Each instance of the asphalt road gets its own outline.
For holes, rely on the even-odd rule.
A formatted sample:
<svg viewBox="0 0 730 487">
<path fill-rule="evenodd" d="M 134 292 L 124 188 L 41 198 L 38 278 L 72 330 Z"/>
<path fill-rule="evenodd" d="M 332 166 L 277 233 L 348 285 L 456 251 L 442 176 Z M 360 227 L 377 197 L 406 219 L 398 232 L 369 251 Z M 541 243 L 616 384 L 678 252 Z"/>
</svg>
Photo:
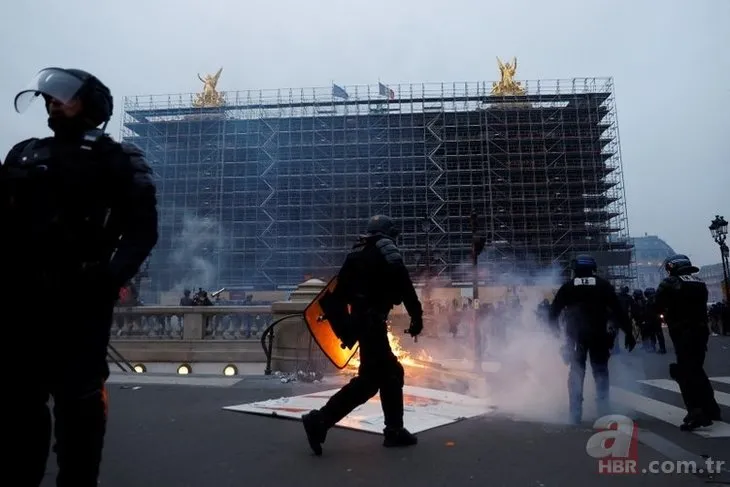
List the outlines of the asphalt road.
<svg viewBox="0 0 730 487">
<path fill-rule="evenodd" d="M 329 389 L 334 385 L 286 384 L 271 378 L 247 377 L 236 383 L 232 380 L 217 382 L 218 387 L 152 384 L 150 379 L 138 387 L 118 383 L 110 385 L 110 420 L 100 483 L 105 487 L 198 487 L 309 485 L 364 485 L 437 486 L 473 485 L 543 487 L 585 484 L 600 485 L 685 487 L 729 480 L 725 475 L 713 479 L 687 474 L 678 475 L 662 474 L 613 475 L 598 474 L 597 461 L 585 454 L 586 441 L 595 432 L 589 423 L 575 427 L 520 420 L 497 413 L 452 424 L 420 433 L 420 445 L 409 449 L 392 450 L 383 448 L 378 435 L 336 428 L 329 434 L 323 458 L 311 455 L 300 422 L 224 411 L 224 406 Z M 641 431 L 638 450 L 639 470 L 650 462 L 693 458 L 701 462 L 703 454 L 719 460 L 730 460 L 730 438 L 705 438 L 692 433 L 683 433 L 660 418 L 638 413 L 634 416 Z M 616 358 L 643 372 L 647 379 L 666 379 L 672 350 L 667 356 L 637 353 Z M 730 376 L 730 338 L 712 337 L 707 365 L 708 376 Z M 679 394 L 637 383 L 635 393 L 681 407 Z M 44 486 L 52 486 L 56 469 L 51 460 Z M 718 389 L 730 394 L 730 384 L 720 384 Z M 726 418 L 730 423 L 730 407 L 723 407 Z"/>
</svg>

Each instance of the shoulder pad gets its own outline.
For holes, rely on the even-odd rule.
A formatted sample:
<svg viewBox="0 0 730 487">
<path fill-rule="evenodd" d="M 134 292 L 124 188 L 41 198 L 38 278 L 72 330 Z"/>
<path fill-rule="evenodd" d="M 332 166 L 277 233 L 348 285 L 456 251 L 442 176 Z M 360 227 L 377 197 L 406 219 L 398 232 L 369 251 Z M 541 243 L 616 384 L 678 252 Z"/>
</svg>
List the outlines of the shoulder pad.
<svg viewBox="0 0 730 487">
<path fill-rule="evenodd" d="M 381 238 L 375 244 L 378 249 L 385 258 L 389 264 L 398 264 L 403 263 L 403 259 L 398 248 L 392 240 L 388 238 Z"/>
<path fill-rule="evenodd" d="M 41 139 L 35 138 L 30 138 L 16 144 L 11 148 L 2 164 L 17 164 L 21 163 L 21 156 L 24 150 L 36 144 Z"/>
<path fill-rule="evenodd" d="M 121 142 L 120 145 L 122 150 L 126 155 L 138 157 L 144 157 L 144 151 L 140 147 L 133 143 L 127 142 Z"/>
<path fill-rule="evenodd" d="M 131 167 L 134 172 L 139 172 L 152 174 L 153 170 L 147 161 L 146 162 L 144 151 L 136 145 L 128 142 L 122 142 L 120 145 L 123 153 L 126 155 Z"/>
<path fill-rule="evenodd" d="M 668 289 L 677 289 L 681 283 L 681 280 L 676 276 L 668 276 L 660 282 L 658 290 L 661 289 L 663 290 Z"/>
</svg>

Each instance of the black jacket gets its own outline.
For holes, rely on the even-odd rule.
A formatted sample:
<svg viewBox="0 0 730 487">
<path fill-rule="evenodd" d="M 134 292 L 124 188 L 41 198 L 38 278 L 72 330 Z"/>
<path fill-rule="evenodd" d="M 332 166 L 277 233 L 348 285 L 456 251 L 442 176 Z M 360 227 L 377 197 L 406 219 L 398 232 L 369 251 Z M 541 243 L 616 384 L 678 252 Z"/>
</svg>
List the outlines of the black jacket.
<svg viewBox="0 0 730 487">
<path fill-rule="evenodd" d="M 607 330 L 609 317 L 615 320 L 617 324 L 625 333 L 629 334 L 633 332 L 629 319 L 611 283 L 599 276 L 585 278 L 577 277 L 564 284 L 559 289 L 551 306 L 550 313 L 550 321 L 553 327 L 557 327 L 557 321 L 562 312 L 566 311 L 566 334 L 570 337 L 577 340 L 601 339 L 605 337 Z"/>
<path fill-rule="evenodd" d="M 696 329 L 707 328 L 708 319 L 707 312 L 708 290 L 706 284 L 693 275 L 684 275 L 680 276 L 670 276 L 664 279 L 659 285 L 655 296 L 657 309 L 661 311 L 671 334 L 678 331 L 684 331 L 690 329 Z"/>
<path fill-rule="evenodd" d="M 0 242 L 0 249 L 5 257 L 0 271 L 9 279 L 24 280 L 37 286 L 49 277 L 54 281 L 60 278 L 73 282 L 78 280 L 90 286 L 107 284 L 117 290 L 134 276 L 158 240 L 158 220 L 156 192 L 152 171 L 140 149 L 130 144 L 118 143 L 99 131 L 91 131 L 78 140 L 62 140 L 53 137 L 23 141 L 12 148 L 0 169 L 0 220 L 3 224 L 3 237 Z"/>
<path fill-rule="evenodd" d="M 344 302 L 351 303 L 354 314 L 361 312 L 374 312 L 384 318 L 394 306 L 403 303 L 411 318 L 422 318 L 422 308 L 402 257 L 396 245 L 390 238 L 383 236 L 364 237 L 348 255 L 338 275 L 338 283 L 335 291 Z"/>
</svg>

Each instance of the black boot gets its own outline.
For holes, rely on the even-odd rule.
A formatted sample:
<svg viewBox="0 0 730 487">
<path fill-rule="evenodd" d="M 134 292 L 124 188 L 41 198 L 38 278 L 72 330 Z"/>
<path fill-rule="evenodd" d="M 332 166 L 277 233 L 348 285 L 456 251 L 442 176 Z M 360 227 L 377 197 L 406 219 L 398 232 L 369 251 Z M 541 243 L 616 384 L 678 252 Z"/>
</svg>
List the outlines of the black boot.
<svg viewBox="0 0 730 487">
<path fill-rule="evenodd" d="M 404 428 L 384 428 L 384 437 L 383 446 L 388 447 L 404 447 L 416 445 L 418 441 L 417 437 Z"/>
<path fill-rule="evenodd" d="M 314 453 L 318 456 L 322 455 L 322 445 L 326 439 L 327 429 L 322 413 L 318 410 L 314 410 L 302 416 L 302 421 L 309 444 Z"/>
<path fill-rule="evenodd" d="M 701 410 L 695 408 L 685 419 L 687 420 L 680 426 L 680 430 L 685 431 L 692 431 L 698 428 L 702 427 L 706 427 L 712 425 L 713 421 Z"/>
</svg>

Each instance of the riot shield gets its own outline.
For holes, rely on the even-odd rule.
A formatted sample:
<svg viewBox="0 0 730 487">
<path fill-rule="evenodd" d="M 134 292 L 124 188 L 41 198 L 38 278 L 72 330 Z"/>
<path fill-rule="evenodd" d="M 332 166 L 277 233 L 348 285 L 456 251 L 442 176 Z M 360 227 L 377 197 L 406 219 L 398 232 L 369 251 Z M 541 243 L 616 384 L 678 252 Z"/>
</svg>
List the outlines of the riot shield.
<svg viewBox="0 0 730 487">
<path fill-rule="evenodd" d="M 343 314 L 334 309 L 332 301 L 332 294 L 337 284 L 337 277 L 334 277 L 306 308 L 304 312 L 305 320 L 312 336 L 322 351 L 337 369 L 344 369 L 358 350 L 358 343 L 354 342 L 351 348 L 347 348 L 340 337 L 335 333 L 332 322 L 338 322 L 346 318 Z M 346 315 L 348 306 L 343 304 L 343 308 Z"/>
</svg>

